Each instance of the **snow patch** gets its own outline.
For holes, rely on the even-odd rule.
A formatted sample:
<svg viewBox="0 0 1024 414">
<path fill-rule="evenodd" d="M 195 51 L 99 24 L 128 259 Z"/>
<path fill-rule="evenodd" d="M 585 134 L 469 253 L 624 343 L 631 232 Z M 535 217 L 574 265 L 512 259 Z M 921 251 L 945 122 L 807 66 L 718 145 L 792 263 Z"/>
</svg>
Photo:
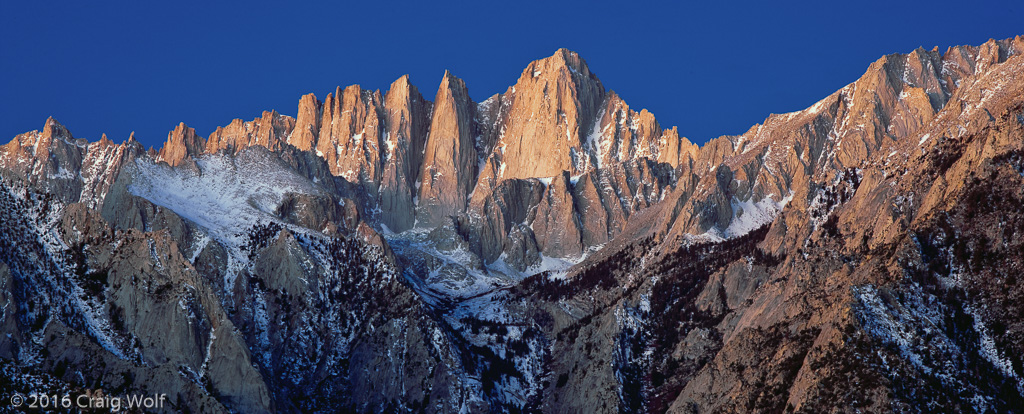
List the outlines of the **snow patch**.
<svg viewBox="0 0 1024 414">
<path fill-rule="evenodd" d="M 927 134 L 922 135 L 919 141 L 919 145 L 922 145 L 930 138 L 931 134 L 929 133 L 925 133 Z"/>
<path fill-rule="evenodd" d="M 587 136 L 586 143 L 587 148 L 596 156 L 597 168 L 603 168 L 603 163 L 604 151 L 602 147 L 604 145 L 602 144 L 604 132 L 601 128 L 601 119 L 604 117 L 605 109 L 601 109 L 595 119 L 594 125 L 592 126 L 590 134 Z"/>
<path fill-rule="evenodd" d="M 769 195 L 760 201 L 754 202 L 750 200 L 740 201 L 734 199 L 731 203 L 733 212 L 733 218 L 729 225 L 725 230 L 721 232 L 721 237 L 730 238 L 741 236 L 760 227 L 773 221 L 775 218 L 793 198 L 792 190 L 786 197 L 778 201 L 774 200 L 775 195 Z"/>
</svg>

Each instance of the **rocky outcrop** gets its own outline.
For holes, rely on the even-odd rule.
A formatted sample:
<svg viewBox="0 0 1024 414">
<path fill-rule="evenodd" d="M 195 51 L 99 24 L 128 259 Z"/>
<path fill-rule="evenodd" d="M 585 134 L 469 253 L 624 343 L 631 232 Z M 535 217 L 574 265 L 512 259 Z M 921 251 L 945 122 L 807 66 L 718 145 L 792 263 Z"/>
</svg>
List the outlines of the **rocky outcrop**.
<svg viewBox="0 0 1024 414">
<path fill-rule="evenodd" d="M 382 99 L 379 92 L 367 91 L 355 84 L 344 89 L 338 88 L 333 95 L 329 93 L 324 101 L 320 132 L 316 147 L 317 154 L 327 160 L 333 174 L 354 183 L 364 183 L 372 189 L 371 193 L 375 193 L 376 187 L 381 181 L 381 156 L 383 124 L 381 109 Z"/>
<path fill-rule="evenodd" d="M 106 293 L 112 311 L 142 348 L 142 362 L 148 365 L 160 365 L 196 367 L 195 375 L 201 379 L 204 375 L 223 397 L 226 405 L 239 410 L 259 412 L 269 411 L 271 406 L 270 393 L 259 372 L 252 365 L 248 348 L 220 307 L 215 295 L 190 267 L 166 235 L 156 234 L 141 237 L 121 246 L 124 250 L 111 252 L 116 261 L 106 268 L 108 284 L 111 288 Z M 194 322 L 187 322 L 190 317 L 197 318 Z"/>
<path fill-rule="evenodd" d="M 581 225 L 581 218 L 575 210 L 571 190 L 570 178 L 567 171 L 550 179 L 544 190 L 542 198 L 536 208 L 536 215 L 533 221 L 533 229 L 539 248 L 544 254 L 554 257 L 575 257 L 582 253 L 584 247 L 581 241 L 580 229 Z"/>
<path fill-rule="evenodd" d="M 90 208 L 101 212 L 107 196 L 111 191 L 116 180 L 125 166 L 145 151 L 144 147 L 137 141 L 133 132 L 125 143 L 116 145 L 105 137 L 98 142 L 89 144 L 81 168 L 82 187 L 81 202 Z"/>
<path fill-rule="evenodd" d="M 678 167 L 682 165 L 688 165 L 698 154 L 700 147 L 683 137 L 679 137 L 677 127 L 663 130 L 661 136 L 658 140 L 657 162 L 666 163 L 674 167 Z"/>
<path fill-rule="evenodd" d="M 169 132 L 167 140 L 158 152 L 156 159 L 164 162 L 173 167 L 182 163 L 185 159 L 203 154 L 206 148 L 206 142 L 202 137 L 198 136 L 193 128 L 187 126 L 181 122 L 175 129 Z"/>
<path fill-rule="evenodd" d="M 82 188 L 81 183 L 78 179 L 88 141 L 84 139 L 75 139 L 63 125 L 51 117 L 46 120 L 42 131 L 34 131 L 19 135 L 10 142 L 0 148 L 0 166 L 2 170 L 1 176 L 24 182 L 29 185 L 42 188 L 66 202 L 77 201 Z"/>
<path fill-rule="evenodd" d="M 400 232 L 411 228 L 415 223 L 414 213 L 415 207 L 413 200 L 417 195 L 416 186 L 423 162 L 425 144 L 430 123 L 428 118 L 432 107 L 431 102 L 425 100 L 406 75 L 393 82 L 384 98 L 384 113 L 386 130 L 384 144 L 383 172 L 379 195 L 382 213 L 381 222 L 393 231 Z"/>
<path fill-rule="evenodd" d="M 502 181 L 487 195 L 475 194 L 468 209 L 465 231 L 473 249 L 487 264 L 497 260 L 502 252 L 508 257 L 517 257 L 515 268 L 521 271 L 537 262 L 529 251 L 534 248 L 548 257 L 578 258 L 589 248 L 603 244 L 620 233 L 632 215 L 660 201 L 671 189 L 673 174 L 670 166 L 642 158 L 637 161 L 615 164 L 607 168 L 593 170 L 578 177 L 570 177 L 567 172 L 551 178 L 531 179 L 510 179 Z"/>
<path fill-rule="evenodd" d="M 597 165 L 609 165 L 642 157 L 658 159 L 662 151 L 660 147 L 662 135 L 662 130 L 652 114 L 644 110 L 638 113 L 630 109 L 628 105 L 615 93 L 611 91 L 606 98 L 588 138 L 586 144 L 590 146 Z M 675 158 L 678 158 L 678 143 L 669 143 L 666 136 L 666 145 L 675 144 L 677 151 Z M 671 152 L 667 147 L 664 152 Z"/>
<path fill-rule="evenodd" d="M 245 123 L 240 119 L 235 119 L 227 127 L 218 127 L 207 140 L 205 152 L 212 154 L 223 152 L 234 153 L 245 148 L 256 145 L 262 146 L 273 151 L 278 150 L 284 141 L 292 134 L 296 124 L 296 120 L 290 117 L 284 116 L 274 111 L 264 111 L 261 117 Z"/>
<path fill-rule="evenodd" d="M 309 151 L 316 147 L 318 137 L 319 137 L 321 124 L 323 115 L 323 103 L 318 100 L 314 94 L 307 94 L 302 97 L 299 102 L 297 114 L 295 121 L 295 127 L 291 135 L 288 136 L 288 143 L 302 151 Z"/>
<path fill-rule="evenodd" d="M 474 112 L 475 105 L 471 100 L 464 82 L 450 73 L 446 71 L 443 77 L 434 102 L 429 134 L 424 148 L 417 209 L 416 214 L 418 226 L 432 227 L 442 222 L 444 218 L 464 212 L 477 174 L 477 155 L 475 147 L 474 124 Z"/>
<path fill-rule="evenodd" d="M 469 244 L 480 257 L 489 263 L 495 261 L 507 247 L 509 233 L 519 224 L 529 225 L 535 216 L 535 209 L 544 195 L 544 184 L 536 179 L 521 180 L 520 179 L 503 180 L 489 196 L 474 202 L 469 209 Z"/>
</svg>

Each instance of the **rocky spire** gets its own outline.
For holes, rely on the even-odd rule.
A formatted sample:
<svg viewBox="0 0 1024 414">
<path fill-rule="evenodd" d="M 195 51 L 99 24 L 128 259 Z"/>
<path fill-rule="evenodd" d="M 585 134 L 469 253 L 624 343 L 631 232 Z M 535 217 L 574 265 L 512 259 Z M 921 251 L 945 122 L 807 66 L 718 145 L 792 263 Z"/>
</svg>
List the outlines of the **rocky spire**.
<svg viewBox="0 0 1024 414">
<path fill-rule="evenodd" d="M 36 136 L 37 138 L 31 142 L 28 140 L 15 139 L 15 141 L 26 141 L 21 143 L 26 147 L 31 146 L 31 156 L 45 164 L 50 164 L 49 161 L 51 153 L 67 145 L 60 145 L 70 142 L 74 139 L 69 131 L 52 117 L 48 117 L 41 132 Z"/>
<path fill-rule="evenodd" d="M 260 145 L 272 150 L 278 149 L 283 141 L 291 134 L 295 126 L 295 119 L 288 116 L 282 115 L 275 110 L 263 112 L 261 118 L 257 119 L 252 122 L 253 126 L 253 132 L 251 141 L 252 145 Z"/>
<path fill-rule="evenodd" d="M 656 158 L 662 146 L 659 139 L 662 135 L 662 130 L 653 114 L 644 109 L 639 112 L 632 110 L 626 102 L 614 92 L 609 92 L 606 98 L 584 145 L 597 166 L 608 165 L 642 157 Z M 678 144 L 665 142 L 666 147 Z"/>
<path fill-rule="evenodd" d="M 474 142 L 474 113 L 475 105 L 471 100 L 464 82 L 446 70 L 435 99 L 429 135 L 425 146 L 417 212 L 417 219 L 421 225 L 432 226 L 441 222 L 444 218 L 464 211 L 475 178 L 477 157 Z"/>
<path fill-rule="evenodd" d="M 198 136 L 193 128 L 186 126 L 182 121 L 173 131 L 169 132 L 167 140 L 162 148 L 159 150 L 157 158 L 165 162 L 171 166 L 177 166 L 186 158 L 201 154 L 206 146 L 206 142 L 202 137 Z"/>
<path fill-rule="evenodd" d="M 381 116 L 381 92 L 364 90 L 358 85 L 352 85 L 343 90 L 339 87 L 333 95 L 329 93 L 324 102 L 320 132 L 316 146 L 317 154 L 326 159 L 334 175 L 343 177 L 350 182 L 358 182 L 372 186 L 380 182 L 380 154 L 382 125 Z"/>
<path fill-rule="evenodd" d="M 320 132 L 321 121 L 323 109 L 323 103 L 318 100 L 314 94 L 310 93 L 302 97 L 299 102 L 295 128 L 288 139 L 288 143 L 303 151 L 308 151 L 314 147 Z"/>
<path fill-rule="evenodd" d="M 680 137 L 676 126 L 663 131 L 658 143 L 657 161 L 665 163 L 677 168 L 681 163 L 685 163 L 696 157 L 700 147 L 690 141 L 684 137 Z"/>
<path fill-rule="evenodd" d="M 74 139 L 67 128 L 52 117 L 48 117 L 44 125 L 42 132 L 42 142 L 49 142 L 56 138 L 64 139 L 69 141 Z"/>
<path fill-rule="evenodd" d="M 96 143 L 100 145 L 101 146 L 105 146 L 103 147 L 114 145 L 113 141 L 110 140 L 105 133 L 101 133 L 101 139 Z"/>
<path fill-rule="evenodd" d="M 383 151 L 383 173 L 379 196 L 381 208 L 384 213 L 381 219 L 392 231 L 402 231 L 412 227 L 415 219 L 411 213 L 414 209 L 415 183 L 422 164 L 423 149 L 427 136 L 431 103 L 423 98 L 416 87 L 410 83 L 408 74 L 392 83 L 384 98 L 384 118 L 386 129 Z"/>
</svg>

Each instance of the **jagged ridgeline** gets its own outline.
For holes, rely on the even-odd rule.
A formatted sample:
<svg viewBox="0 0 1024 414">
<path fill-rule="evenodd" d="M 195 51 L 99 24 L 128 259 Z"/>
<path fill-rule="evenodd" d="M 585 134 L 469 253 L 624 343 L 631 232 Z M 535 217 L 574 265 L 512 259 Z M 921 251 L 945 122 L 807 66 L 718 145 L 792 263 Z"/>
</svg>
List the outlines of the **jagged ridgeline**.
<svg viewBox="0 0 1024 414">
<path fill-rule="evenodd" d="M 167 394 L 166 412 L 1012 412 L 1024 406 L 1024 155 L 1024 37 L 982 44 L 883 56 L 855 81 L 802 111 L 771 116 L 742 135 L 718 137 L 699 147 L 606 89 L 580 56 L 566 49 L 529 64 L 513 86 L 477 104 L 463 81 L 447 71 L 431 101 L 404 76 L 383 92 L 349 86 L 320 97 L 301 96 L 295 118 L 271 111 L 252 121 L 236 120 L 205 137 L 181 123 L 159 150 L 145 149 L 133 136 L 121 143 L 77 139 L 54 119 L 0 147 L 0 393 L 83 395 Z"/>
</svg>

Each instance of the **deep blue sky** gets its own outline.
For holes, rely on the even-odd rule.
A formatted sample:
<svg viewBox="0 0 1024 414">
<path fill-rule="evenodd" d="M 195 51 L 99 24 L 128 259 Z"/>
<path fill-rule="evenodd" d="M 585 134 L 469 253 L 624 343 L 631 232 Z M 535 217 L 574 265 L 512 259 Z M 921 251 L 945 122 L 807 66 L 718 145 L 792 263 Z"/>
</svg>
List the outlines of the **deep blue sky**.
<svg viewBox="0 0 1024 414">
<path fill-rule="evenodd" d="M 688 4 L 618 2 L 469 2 L 461 3 L 364 1 L 349 5 L 310 5 L 303 2 L 72 2 L 3 0 L 0 6 L 0 141 L 6 142 L 18 133 L 40 128 L 47 116 L 54 116 L 77 136 L 95 140 L 104 132 L 119 143 L 133 130 L 144 144 L 158 146 L 181 120 L 206 135 L 235 118 L 252 119 L 268 108 L 294 116 L 300 95 L 314 91 L 321 99 L 337 85 L 357 84 L 380 90 L 407 72 L 423 94 L 432 100 L 445 68 L 464 79 L 477 102 L 512 85 L 526 64 L 564 47 L 578 51 L 608 88 L 616 91 L 634 108 L 652 110 L 664 127 L 678 125 L 681 134 L 700 144 L 717 135 L 741 133 L 770 114 L 802 109 L 857 78 L 881 55 L 924 47 L 974 44 L 1024 33 L 1024 8 L 1017 0 L 996 0 L 984 3 L 940 0 L 907 5 L 892 1 L 810 2 L 803 3 L 710 1 Z"/>
</svg>

